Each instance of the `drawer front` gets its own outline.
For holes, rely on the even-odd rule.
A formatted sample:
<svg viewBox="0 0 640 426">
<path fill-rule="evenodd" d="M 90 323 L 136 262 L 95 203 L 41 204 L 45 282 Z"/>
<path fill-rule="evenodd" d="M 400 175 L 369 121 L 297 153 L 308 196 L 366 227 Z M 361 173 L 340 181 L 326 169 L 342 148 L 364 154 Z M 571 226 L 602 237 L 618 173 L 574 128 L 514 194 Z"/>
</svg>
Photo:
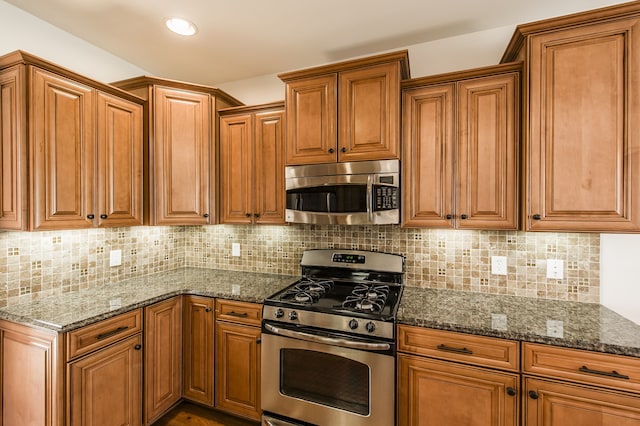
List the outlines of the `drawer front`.
<svg viewBox="0 0 640 426">
<path fill-rule="evenodd" d="M 519 343 L 516 341 L 438 330 L 412 326 L 398 325 L 398 350 L 400 351 L 442 359 L 489 367 L 515 371 L 519 370 Z"/>
<path fill-rule="evenodd" d="M 260 326 L 261 322 L 262 304 L 216 299 L 216 319 L 257 326 Z"/>
<path fill-rule="evenodd" d="M 615 389 L 640 392 L 640 358 L 628 357 L 545 345 L 529 343 L 523 343 L 523 373 L 576 381 L 582 383 L 604 386 Z"/>
<path fill-rule="evenodd" d="M 142 313 L 139 309 L 69 332 L 66 336 L 67 361 L 78 357 L 108 345 L 112 343 L 139 332 L 142 330 Z"/>
</svg>

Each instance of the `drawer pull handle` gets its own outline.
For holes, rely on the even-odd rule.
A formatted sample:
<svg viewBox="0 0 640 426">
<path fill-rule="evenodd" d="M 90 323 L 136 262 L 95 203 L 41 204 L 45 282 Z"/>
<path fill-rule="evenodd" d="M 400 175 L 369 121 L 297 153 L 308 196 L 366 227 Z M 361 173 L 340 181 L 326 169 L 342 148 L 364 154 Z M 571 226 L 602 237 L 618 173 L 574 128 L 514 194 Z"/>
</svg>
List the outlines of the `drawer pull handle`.
<svg viewBox="0 0 640 426">
<path fill-rule="evenodd" d="M 126 326 L 122 326 L 113 330 L 100 334 L 96 336 L 96 340 L 101 340 L 110 337 L 128 329 L 130 327 Z"/>
<path fill-rule="evenodd" d="M 474 352 L 470 350 L 465 347 L 463 348 L 458 348 L 452 347 L 442 344 L 441 344 L 437 346 L 438 350 L 457 353 L 468 355 L 474 354 L 472 353 Z"/>
<path fill-rule="evenodd" d="M 610 377 L 620 379 L 628 380 L 631 378 L 627 375 L 625 375 L 621 374 L 614 370 L 615 371 L 610 372 L 595 370 L 591 369 L 586 366 L 583 366 L 579 368 L 580 373 L 581 372 Z"/>
<path fill-rule="evenodd" d="M 515 396 L 517 392 L 516 391 L 513 387 L 508 387 L 507 386 L 506 391 L 509 396 Z"/>
<path fill-rule="evenodd" d="M 237 317 L 244 318 L 248 317 L 248 313 L 244 312 L 239 313 L 234 311 L 230 311 L 232 312 L 227 312 L 226 315 Z"/>
</svg>

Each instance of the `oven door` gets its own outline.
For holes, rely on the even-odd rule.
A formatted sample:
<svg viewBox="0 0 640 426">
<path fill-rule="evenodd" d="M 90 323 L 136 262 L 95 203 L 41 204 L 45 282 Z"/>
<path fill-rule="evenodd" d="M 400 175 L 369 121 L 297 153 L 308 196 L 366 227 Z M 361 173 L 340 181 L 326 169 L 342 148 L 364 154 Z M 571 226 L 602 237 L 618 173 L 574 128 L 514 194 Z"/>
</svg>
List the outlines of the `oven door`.
<svg viewBox="0 0 640 426">
<path fill-rule="evenodd" d="M 303 339 L 262 332 L 262 380 L 261 397 L 263 410 L 293 419 L 317 425 L 348 425 L 353 426 L 394 425 L 395 389 L 395 360 L 388 350 L 381 352 L 351 348 L 313 341 L 316 337 L 303 333 Z M 285 333 L 291 336 L 299 332 L 284 328 Z M 366 345 L 360 341 L 355 341 L 355 347 Z M 349 342 L 338 338 L 338 343 L 346 343 L 349 347 Z M 327 338 L 319 336 L 320 341 Z"/>
</svg>

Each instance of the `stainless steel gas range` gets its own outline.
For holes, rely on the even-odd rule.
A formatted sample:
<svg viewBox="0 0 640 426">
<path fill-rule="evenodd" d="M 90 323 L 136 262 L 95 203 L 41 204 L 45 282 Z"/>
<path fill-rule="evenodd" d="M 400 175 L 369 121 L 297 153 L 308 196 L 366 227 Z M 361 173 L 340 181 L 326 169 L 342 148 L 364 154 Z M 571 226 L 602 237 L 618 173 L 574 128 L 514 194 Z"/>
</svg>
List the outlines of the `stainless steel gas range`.
<svg viewBox="0 0 640 426">
<path fill-rule="evenodd" d="M 263 311 L 262 338 L 262 389 L 263 426 L 308 425 L 390 426 L 394 424 L 395 392 L 395 319 L 403 288 L 404 258 L 399 255 L 363 251 L 331 249 L 304 251 L 301 262 L 302 279 L 265 300 Z"/>
</svg>

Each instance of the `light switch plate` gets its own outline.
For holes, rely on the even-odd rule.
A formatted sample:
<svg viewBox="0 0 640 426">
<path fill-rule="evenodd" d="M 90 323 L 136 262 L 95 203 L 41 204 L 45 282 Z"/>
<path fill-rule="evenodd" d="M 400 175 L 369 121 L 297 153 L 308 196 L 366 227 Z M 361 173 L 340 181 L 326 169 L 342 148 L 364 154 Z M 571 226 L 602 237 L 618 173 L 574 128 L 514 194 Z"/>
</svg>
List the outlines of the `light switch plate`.
<svg viewBox="0 0 640 426">
<path fill-rule="evenodd" d="M 239 257 L 241 253 L 240 250 L 240 244 L 238 243 L 232 243 L 232 256 L 237 257 Z"/>
<path fill-rule="evenodd" d="M 491 256 L 491 273 L 495 275 L 507 275 L 507 256 Z"/>
<path fill-rule="evenodd" d="M 547 259 L 547 278 L 554 279 L 563 279 L 563 274 L 564 264 L 563 260 L 557 259 Z"/>
<path fill-rule="evenodd" d="M 116 266 L 120 266 L 122 262 L 121 257 L 121 250 L 111 250 L 110 253 L 110 260 L 109 264 L 111 267 Z"/>
</svg>

